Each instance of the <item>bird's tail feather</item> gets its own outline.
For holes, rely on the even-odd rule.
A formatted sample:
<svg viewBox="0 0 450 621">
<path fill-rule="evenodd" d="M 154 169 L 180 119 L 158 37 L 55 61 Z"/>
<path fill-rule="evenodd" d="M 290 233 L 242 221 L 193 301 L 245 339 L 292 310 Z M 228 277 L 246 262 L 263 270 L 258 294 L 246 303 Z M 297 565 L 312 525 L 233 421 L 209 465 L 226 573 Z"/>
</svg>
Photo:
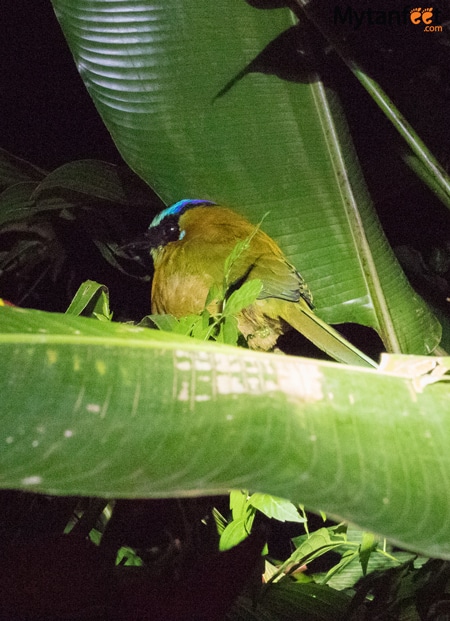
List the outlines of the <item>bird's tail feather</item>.
<svg viewBox="0 0 450 621">
<path fill-rule="evenodd" d="M 312 311 L 307 307 L 291 304 L 287 314 L 283 315 L 283 319 L 299 332 L 307 338 L 315 345 L 335 360 L 348 364 L 376 368 L 377 364 L 369 357 L 362 352 L 348 341 L 338 332 L 321 319 Z"/>
</svg>

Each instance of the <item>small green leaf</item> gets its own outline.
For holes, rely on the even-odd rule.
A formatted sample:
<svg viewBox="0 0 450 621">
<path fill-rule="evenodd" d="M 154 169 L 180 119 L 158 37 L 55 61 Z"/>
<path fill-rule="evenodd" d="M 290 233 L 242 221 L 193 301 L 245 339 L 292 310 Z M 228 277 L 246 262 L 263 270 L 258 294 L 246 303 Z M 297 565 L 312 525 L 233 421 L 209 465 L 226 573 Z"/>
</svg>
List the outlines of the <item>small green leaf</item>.
<svg viewBox="0 0 450 621">
<path fill-rule="evenodd" d="M 313 561 L 314 559 L 319 557 L 329 551 L 339 547 L 346 542 L 346 534 L 337 534 L 330 529 L 326 528 L 321 528 L 314 532 L 308 537 L 298 537 L 292 541 L 301 543 L 290 557 L 282 564 L 277 573 L 273 578 L 274 581 L 278 576 L 286 571 Z"/>
<path fill-rule="evenodd" d="M 378 541 L 373 533 L 365 532 L 363 534 L 362 542 L 359 549 L 359 559 L 362 569 L 364 575 L 366 575 L 368 563 L 371 555 L 377 548 Z"/>
<path fill-rule="evenodd" d="M 143 566 L 143 562 L 141 558 L 136 552 L 136 551 L 129 547 L 123 546 L 118 550 L 115 563 L 116 565 L 127 566 Z"/>
<path fill-rule="evenodd" d="M 227 316 L 236 314 L 254 302 L 258 298 L 263 286 L 261 279 L 253 279 L 244 283 L 238 290 L 234 291 L 226 301 L 223 314 Z"/>
<path fill-rule="evenodd" d="M 247 490 L 231 490 L 230 495 L 230 508 L 232 512 L 233 520 L 237 520 L 241 518 L 245 515 L 245 509 L 248 497 L 248 493 Z"/>
<path fill-rule="evenodd" d="M 162 331 L 174 333 L 187 336 L 195 336 L 198 338 L 204 338 L 198 335 L 203 333 L 205 329 L 203 322 L 204 321 L 201 315 L 189 315 L 178 319 L 168 314 L 158 314 L 145 316 L 138 325 L 145 327 L 156 328 Z"/>
<path fill-rule="evenodd" d="M 225 518 L 216 507 L 213 507 L 212 512 L 213 517 L 219 536 L 223 533 L 227 525 L 227 521 Z"/>
<path fill-rule="evenodd" d="M 223 286 L 214 283 L 211 287 L 208 293 L 205 303 L 205 308 L 207 308 L 212 302 L 217 301 L 223 301 L 225 294 Z"/>
<path fill-rule="evenodd" d="M 247 238 L 243 240 L 238 242 L 237 242 L 232 251 L 225 260 L 224 267 L 225 280 L 228 282 L 228 278 L 232 267 L 237 260 L 242 254 L 249 246 L 250 240 L 251 239 Z"/>
<path fill-rule="evenodd" d="M 271 495 L 259 493 L 255 493 L 250 496 L 248 503 L 266 515 L 267 517 L 276 519 L 283 522 L 287 521 L 305 523 L 305 518 L 300 515 L 295 505 L 288 501 Z"/>
<path fill-rule="evenodd" d="M 177 332 L 177 328 L 179 323 L 177 319 L 173 316 L 168 314 L 156 314 L 146 316 L 140 321 L 138 325 L 142 327 L 156 328 L 162 331 L 169 332 Z"/>
<path fill-rule="evenodd" d="M 194 338 L 205 340 L 208 338 L 210 331 L 210 321 L 211 317 L 209 312 L 205 309 L 201 314 L 198 322 L 194 323 L 191 335 Z"/>
<path fill-rule="evenodd" d="M 177 333 L 182 335 L 191 336 L 193 332 L 198 324 L 202 327 L 202 317 L 199 315 L 187 315 L 189 316 L 181 317 L 178 321 L 178 325 L 176 329 Z"/>
<path fill-rule="evenodd" d="M 247 521 L 244 517 L 238 520 L 234 520 L 226 526 L 220 537 L 219 544 L 219 550 L 224 551 L 228 550 L 239 544 L 241 542 L 248 537 L 249 533 L 247 529 Z"/>
<path fill-rule="evenodd" d="M 232 251 L 228 256 L 225 261 L 224 267 L 225 281 L 225 287 L 227 288 L 229 284 L 230 273 L 234 264 L 244 252 L 248 249 L 253 238 L 260 228 L 264 220 L 269 214 L 267 211 L 263 216 L 258 224 L 254 228 L 252 232 L 248 237 L 241 241 L 237 242 Z"/>
<path fill-rule="evenodd" d="M 107 287 L 89 279 L 80 286 L 66 312 L 66 314 L 78 316 L 81 315 L 88 317 L 95 317 L 99 319 L 110 321 L 112 317 L 109 307 L 109 296 Z"/>
<path fill-rule="evenodd" d="M 246 538 L 250 534 L 253 524 L 256 512 L 250 505 L 246 504 L 244 513 L 242 517 L 229 523 L 222 532 L 219 542 L 219 551 L 225 551 L 237 545 Z"/>
<path fill-rule="evenodd" d="M 240 332 L 239 332 L 237 324 L 237 319 L 233 316 L 229 316 L 222 320 L 220 327 L 219 338 L 215 339 L 219 342 L 222 342 L 226 344 L 233 345 L 237 344 Z"/>
</svg>

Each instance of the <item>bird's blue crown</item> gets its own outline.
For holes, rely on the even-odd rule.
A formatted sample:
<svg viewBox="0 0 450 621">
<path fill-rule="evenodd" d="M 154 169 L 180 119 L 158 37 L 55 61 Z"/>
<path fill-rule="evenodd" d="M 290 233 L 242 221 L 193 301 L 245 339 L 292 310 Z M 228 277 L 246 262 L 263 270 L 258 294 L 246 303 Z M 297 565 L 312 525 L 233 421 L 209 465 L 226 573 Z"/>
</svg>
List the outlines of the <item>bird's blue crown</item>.
<svg viewBox="0 0 450 621">
<path fill-rule="evenodd" d="M 212 206 L 217 204 L 205 199 L 182 199 L 162 211 L 155 217 L 151 223 L 149 229 L 159 225 L 167 216 L 180 215 L 190 208 L 203 205 L 208 206 Z"/>
</svg>

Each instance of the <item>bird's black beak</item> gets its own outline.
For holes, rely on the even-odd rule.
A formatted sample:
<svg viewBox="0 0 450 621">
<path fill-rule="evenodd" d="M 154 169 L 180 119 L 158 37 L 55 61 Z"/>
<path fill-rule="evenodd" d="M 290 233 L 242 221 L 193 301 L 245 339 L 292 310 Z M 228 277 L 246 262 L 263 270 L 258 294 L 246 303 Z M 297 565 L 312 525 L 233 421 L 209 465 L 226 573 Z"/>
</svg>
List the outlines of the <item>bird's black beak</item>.
<svg viewBox="0 0 450 621">
<path fill-rule="evenodd" d="M 141 237 L 133 239 L 133 240 L 121 246 L 120 245 L 120 250 L 129 255 L 137 256 L 141 256 L 145 253 L 147 255 L 149 254 L 151 249 L 153 246 L 153 236 L 151 230 L 147 230 Z"/>
</svg>

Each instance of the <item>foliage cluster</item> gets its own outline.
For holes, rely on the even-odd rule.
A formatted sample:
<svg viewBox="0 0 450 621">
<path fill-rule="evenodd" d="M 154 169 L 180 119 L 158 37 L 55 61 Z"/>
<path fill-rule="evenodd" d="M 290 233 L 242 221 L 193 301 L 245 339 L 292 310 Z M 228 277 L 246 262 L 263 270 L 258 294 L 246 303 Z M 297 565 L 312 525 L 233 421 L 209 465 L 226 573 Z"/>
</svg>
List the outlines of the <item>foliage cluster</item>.
<svg viewBox="0 0 450 621">
<path fill-rule="evenodd" d="M 286 247 L 313 289 L 319 313 L 332 323 L 353 322 L 373 329 L 389 351 L 422 355 L 448 343 L 449 243 L 447 234 L 450 181 L 437 159 L 448 162 L 448 142 L 443 137 L 448 111 L 448 32 L 426 40 L 417 28 L 381 34 L 332 25 L 326 2 L 241 2 L 162 4 L 159 9 L 129 0 L 112 13 L 108 2 L 53 0 L 54 8 L 85 84 L 131 171 L 94 160 L 71 162 L 49 173 L 2 150 L 0 154 L 0 294 L 19 306 L 67 313 L 63 316 L 0 307 L 3 361 L 0 382 L 3 396 L 0 538 L 4 570 L 0 580 L 0 615 L 15 619 L 113 618 L 168 619 L 289 620 L 299 617 L 308 621 L 406 619 L 426 621 L 448 615 L 449 559 L 450 533 L 445 519 L 449 496 L 446 453 L 448 388 L 440 381 L 450 365 L 443 359 L 430 370 L 428 359 L 407 356 L 379 376 L 318 365 L 301 367 L 310 383 L 298 376 L 294 361 L 260 361 L 258 389 L 277 366 L 298 382 L 245 400 L 250 430 L 235 401 L 223 399 L 214 422 L 229 455 L 205 451 L 198 438 L 211 432 L 211 409 L 185 396 L 195 382 L 175 383 L 190 364 L 206 369 L 217 352 L 220 372 L 241 389 L 242 369 L 257 368 L 256 361 L 221 345 L 240 344 L 234 314 L 257 297 L 261 284 L 255 280 L 230 294 L 227 274 L 248 241 L 237 246 L 227 260 L 224 283 L 208 297 L 221 300 L 220 314 L 181 318 L 147 316 L 150 264 L 131 262 L 121 246 L 141 232 L 164 203 L 194 195 L 237 206 L 257 222 L 269 211 L 264 227 Z M 346 522 L 334 523 L 306 512 L 303 506 L 263 491 L 294 490 L 293 477 L 300 477 L 294 494 L 308 494 L 317 513 L 327 501 Z M 417 187 L 439 216 L 439 235 L 424 231 Z M 420 214 L 408 237 L 398 240 L 395 217 L 404 218 L 410 202 Z M 426 305 L 410 286 L 388 244 L 379 217 L 407 274 L 429 301 Z M 404 118 L 399 107 L 425 136 L 431 152 Z M 257 480 L 258 493 L 230 483 Z M 229 499 L 201 496 L 234 488 Z M 187 355 L 178 365 L 164 356 L 181 351 Z M 360 393 L 375 394 L 381 405 L 364 402 Z M 193 452 L 187 462 L 178 445 L 184 442 Z M 252 462 L 260 442 L 269 454 Z M 353 518 L 370 532 L 348 526 Z M 324 390 L 316 410 L 317 386 Z M 417 554 L 389 544 L 389 538 Z M 325 410 L 329 426 L 319 427 Z M 147 406 L 139 401 L 140 392 L 147 394 Z M 211 348 L 197 339 L 216 341 Z"/>
</svg>

